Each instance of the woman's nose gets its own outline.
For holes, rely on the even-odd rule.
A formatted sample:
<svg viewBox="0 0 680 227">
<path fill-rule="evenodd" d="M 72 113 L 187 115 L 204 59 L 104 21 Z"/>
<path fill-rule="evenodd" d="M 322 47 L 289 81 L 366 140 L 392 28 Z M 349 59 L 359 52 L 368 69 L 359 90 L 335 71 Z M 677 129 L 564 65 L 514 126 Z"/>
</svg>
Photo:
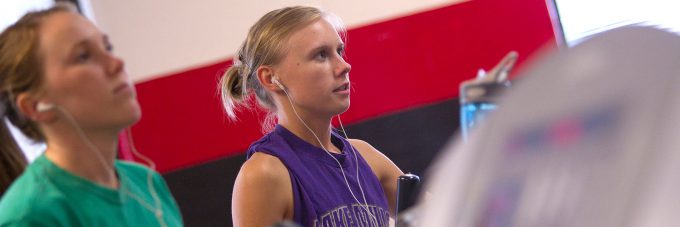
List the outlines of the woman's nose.
<svg viewBox="0 0 680 227">
<path fill-rule="evenodd" d="M 343 57 L 339 57 L 338 70 L 340 72 L 335 75 L 342 76 L 348 74 L 351 70 L 351 66 Z"/>
<path fill-rule="evenodd" d="M 123 60 L 120 58 L 112 54 L 108 54 L 108 61 L 107 70 L 109 74 L 113 76 L 116 75 L 120 74 L 124 69 L 125 64 Z"/>
</svg>

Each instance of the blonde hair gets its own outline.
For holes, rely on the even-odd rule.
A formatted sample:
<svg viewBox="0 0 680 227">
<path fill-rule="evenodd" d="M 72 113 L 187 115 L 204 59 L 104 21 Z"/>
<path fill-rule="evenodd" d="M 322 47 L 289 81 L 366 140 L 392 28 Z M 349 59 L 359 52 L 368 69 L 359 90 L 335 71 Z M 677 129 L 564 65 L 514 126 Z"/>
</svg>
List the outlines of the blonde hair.
<svg viewBox="0 0 680 227">
<path fill-rule="evenodd" d="M 75 6 L 65 2 L 60 2 L 48 9 L 28 13 L 0 34 L 0 167 L 0 195 L 2 195 L 12 181 L 22 173 L 27 164 L 22 152 L 13 137 L 4 119 L 6 117 L 9 122 L 15 126 L 28 137 L 36 141 L 44 141 L 45 137 L 36 124 L 21 114 L 16 105 L 16 94 L 27 92 L 37 92 L 43 84 L 43 60 L 39 54 L 40 27 L 45 18 L 59 12 L 77 13 Z"/>
<path fill-rule="evenodd" d="M 281 60 L 287 50 L 284 44 L 292 33 L 308 25 L 321 19 L 327 19 L 344 39 L 346 32 L 338 17 L 315 7 L 297 6 L 281 8 L 270 12 L 262 17 L 251 27 L 245 40 L 234 57 L 233 64 L 222 76 L 219 87 L 224 109 L 231 119 L 236 119 L 236 111 L 242 106 L 248 109 L 253 109 L 253 105 L 249 105 L 250 93 L 254 93 L 259 106 L 265 108 L 269 113 L 263 125 L 265 129 L 272 125 L 277 109 L 271 96 L 261 85 L 256 75 L 256 70 L 263 65 L 275 65 Z"/>
</svg>

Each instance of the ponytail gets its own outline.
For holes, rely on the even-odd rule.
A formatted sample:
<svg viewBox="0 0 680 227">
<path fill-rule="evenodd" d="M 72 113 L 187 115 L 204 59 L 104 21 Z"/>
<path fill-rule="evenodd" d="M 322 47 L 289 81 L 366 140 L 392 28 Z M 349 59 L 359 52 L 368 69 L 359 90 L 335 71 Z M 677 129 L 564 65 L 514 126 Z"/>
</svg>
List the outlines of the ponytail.
<svg viewBox="0 0 680 227">
<path fill-rule="evenodd" d="M 27 161 L 23 153 L 14 139 L 13 135 L 12 135 L 8 126 L 9 122 L 5 120 L 6 102 L 2 102 L 0 109 L 0 166 L 2 170 L 0 173 L 0 198 L 11 184 L 23 171 L 27 165 Z"/>
<path fill-rule="evenodd" d="M 267 115 L 262 123 L 263 134 L 270 131 L 275 127 L 275 113 L 276 107 L 269 93 L 264 90 L 254 74 L 254 71 L 240 60 L 235 59 L 233 65 L 228 68 L 221 78 L 219 84 L 220 94 L 225 111 L 228 117 L 233 120 L 237 120 L 236 111 L 241 107 L 248 109 L 258 108 L 250 103 L 251 96 L 250 91 L 254 93 L 260 108 L 269 110 Z"/>
<path fill-rule="evenodd" d="M 65 2 L 58 2 L 51 8 L 44 10 L 27 13 L 15 23 L 4 30 L 0 35 L 0 195 L 4 194 L 9 186 L 23 171 L 27 165 L 27 161 L 9 129 L 9 124 L 14 125 L 29 138 L 35 141 L 45 141 L 44 135 L 36 124 L 21 114 L 16 107 L 15 94 L 27 92 L 37 92 L 43 83 L 43 62 L 39 55 L 39 32 L 42 21 L 48 16 L 60 12 L 77 13 L 75 5 Z"/>
<path fill-rule="evenodd" d="M 253 109 L 254 107 L 250 101 L 251 97 L 251 92 L 253 92 L 260 107 L 269 110 L 269 112 L 275 112 L 276 108 L 270 95 L 267 91 L 263 89 L 255 73 L 255 69 L 250 66 L 260 67 L 259 61 L 252 59 L 250 61 L 243 59 L 242 54 L 241 53 L 245 52 L 242 46 L 237 59 L 234 59 L 234 64 L 228 68 L 221 78 L 219 83 L 220 93 L 224 109 L 228 116 L 233 120 L 237 119 L 235 112 L 240 107 L 244 107 L 247 109 Z"/>
<path fill-rule="evenodd" d="M 229 118 L 236 119 L 235 111 L 237 104 L 243 103 L 247 95 L 241 74 L 243 70 L 242 63 L 237 65 L 233 65 L 227 69 L 227 70 L 223 75 L 220 80 L 220 95 L 223 101 L 223 106 Z"/>
</svg>

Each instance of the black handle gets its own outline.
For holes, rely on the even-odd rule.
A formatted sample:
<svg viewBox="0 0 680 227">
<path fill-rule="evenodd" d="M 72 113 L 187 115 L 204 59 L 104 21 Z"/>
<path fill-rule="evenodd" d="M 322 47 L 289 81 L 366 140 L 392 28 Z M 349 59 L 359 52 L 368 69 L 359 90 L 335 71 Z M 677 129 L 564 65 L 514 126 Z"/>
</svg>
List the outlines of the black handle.
<svg viewBox="0 0 680 227">
<path fill-rule="evenodd" d="M 402 211 L 410 207 L 415 203 L 420 183 L 420 177 L 414 174 L 408 173 L 398 177 L 397 194 L 398 192 L 397 199 L 397 213 Z"/>
</svg>

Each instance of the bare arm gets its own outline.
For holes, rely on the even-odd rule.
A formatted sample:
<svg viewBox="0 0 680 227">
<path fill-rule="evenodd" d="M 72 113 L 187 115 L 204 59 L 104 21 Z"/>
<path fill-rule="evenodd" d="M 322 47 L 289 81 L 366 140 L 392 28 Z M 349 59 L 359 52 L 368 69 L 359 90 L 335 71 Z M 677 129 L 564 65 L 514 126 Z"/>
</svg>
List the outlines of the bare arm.
<svg viewBox="0 0 680 227">
<path fill-rule="evenodd" d="M 387 157 L 365 141 L 354 139 L 347 140 L 353 145 L 367 162 L 378 178 L 382 186 L 387 197 L 390 211 L 390 214 L 394 217 L 396 213 L 397 183 L 398 177 L 404 173 Z"/>
<path fill-rule="evenodd" d="M 259 152 L 256 152 L 241 168 L 235 182 L 232 198 L 232 217 L 234 226 L 267 226 L 285 219 L 292 219 L 292 209 L 293 205 L 292 188 L 288 172 L 286 168 L 280 160 L 273 156 Z"/>
</svg>

